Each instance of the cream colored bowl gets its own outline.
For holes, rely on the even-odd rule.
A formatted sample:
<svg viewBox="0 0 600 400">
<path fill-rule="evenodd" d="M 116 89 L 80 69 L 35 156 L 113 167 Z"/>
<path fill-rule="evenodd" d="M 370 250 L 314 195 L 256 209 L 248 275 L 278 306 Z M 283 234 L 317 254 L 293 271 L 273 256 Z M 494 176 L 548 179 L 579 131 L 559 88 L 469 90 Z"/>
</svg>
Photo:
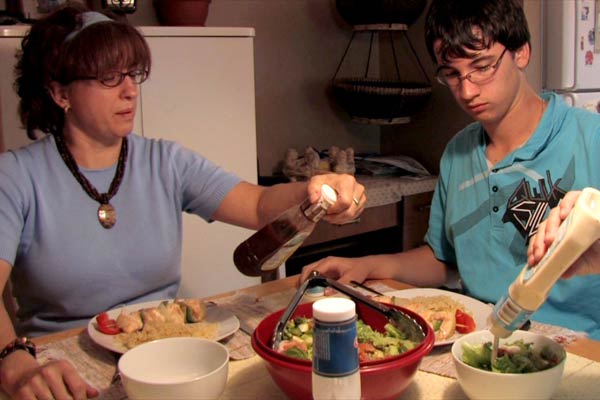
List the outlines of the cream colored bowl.
<svg viewBox="0 0 600 400">
<path fill-rule="evenodd" d="M 179 337 L 157 340 L 139 345 L 123 354 L 118 363 L 118 369 L 127 396 L 132 399 L 216 399 L 223 393 L 227 382 L 229 354 L 225 346 L 217 342 L 199 338 L 190 338 Z"/>
<path fill-rule="evenodd" d="M 560 383 L 565 364 L 566 354 L 562 346 L 546 336 L 526 331 L 516 331 L 508 338 L 500 340 L 500 344 L 507 342 L 511 343 L 522 338 L 527 343 L 534 343 L 534 349 L 539 349 L 545 346 L 550 346 L 550 349 L 563 359 L 560 363 L 549 369 L 537 372 L 520 374 L 514 373 L 500 373 L 487 371 L 469 366 L 462 361 L 462 344 L 467 343 L 476 344 L 493 341 L 493 336 L 487 329 L 468 334 L 458 339 L 453 345 L 451 350 L 458 377 L 458 381 L 462 389 L 469 398 L 473 400 L 485 399 L 522 400 L 534 399 L 539 400 L 550 399 Z"/>
</svg>

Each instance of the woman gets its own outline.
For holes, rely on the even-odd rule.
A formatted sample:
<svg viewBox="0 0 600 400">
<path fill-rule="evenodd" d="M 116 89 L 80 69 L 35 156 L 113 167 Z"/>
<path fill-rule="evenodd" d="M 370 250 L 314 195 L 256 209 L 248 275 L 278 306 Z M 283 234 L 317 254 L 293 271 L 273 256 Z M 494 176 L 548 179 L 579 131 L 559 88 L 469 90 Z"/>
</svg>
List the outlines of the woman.
<svg viewBox="0 0 600 400">
<path fill-rule="evenodd" d="M 146 139 L 131 133 L 136 109 L 139 85 L 146 80 L 151 68 L 150 52 L 144 38 L 131 26 L 75 5 L 63 8 L 36 23 L 24 39 L 16 68 L 21 120 L 31 134 L 37 129 L 49 135 L 25 148 L 0 155 L 0 287 L 4 288 L 9 276 L 19 305 L 18 324 L 13 327 L 4 307 L 0 307 L 0 370 L 1 387 L 11 396 L 19 398 L 84 398 L 98 395 L 97 391 L 85 383 L 68 362 L 60 361 L 39 365 L 29 352 L 28 343 L 16 338 L 17 333 L 33 336 L 83 325 L 95 314 L 119 305 L 175 297 L 180 283 L 182 211 L 196 214 L 208 221 L 216 220 L 256 230 L 284 210 L 308 196 L 313 202 L 317 201 L 322 183 L 328 183 L 340 193 L 326 220 L 339 222 L 355 218 L 365 206 L 364 187 L 347 175 L 328 175 L 316 177 L 307 182 L 263 187 L 244 182 L 200 156 L 172 142 Z"/>
</svg>

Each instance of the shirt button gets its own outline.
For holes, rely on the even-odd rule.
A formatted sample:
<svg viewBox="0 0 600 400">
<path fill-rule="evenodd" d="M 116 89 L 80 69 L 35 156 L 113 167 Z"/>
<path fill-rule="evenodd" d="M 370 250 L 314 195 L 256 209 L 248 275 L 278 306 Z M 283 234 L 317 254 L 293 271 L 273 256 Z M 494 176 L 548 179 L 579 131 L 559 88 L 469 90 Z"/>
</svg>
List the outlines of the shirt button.
<svg viewBox="0 0 600 400">
<path fill-rule="evenodd" d="M 498 212 L 499 210 L 500 209 L 496 206 L 493 207 L 493 212 Z"/>
<path fill-rule="evenodd" d="M 493 192 L 497 192 L 498 191 L 498 187 L 497 186 L 493 186 L 492 189 Z"/>
</svg>

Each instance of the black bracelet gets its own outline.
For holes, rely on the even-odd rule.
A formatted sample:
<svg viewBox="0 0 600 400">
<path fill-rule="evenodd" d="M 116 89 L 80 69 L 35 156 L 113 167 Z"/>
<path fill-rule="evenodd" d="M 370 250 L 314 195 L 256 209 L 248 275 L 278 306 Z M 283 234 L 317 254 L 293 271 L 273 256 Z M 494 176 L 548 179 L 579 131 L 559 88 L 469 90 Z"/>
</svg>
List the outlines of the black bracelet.
<svg viewBox="0 0 600 400">
<path fill-rule="evenodd" d="M 23 350 L 28 351 L 35 359 L 36 355 L 36 347 L 34 343 L 25 337 L 20 337 L 22 338 L 17 338 L 4 347 L 4 348 L 0 353 L 0 361 L 2 360 L 12 353 L 17 350 Z"/>
</svg>

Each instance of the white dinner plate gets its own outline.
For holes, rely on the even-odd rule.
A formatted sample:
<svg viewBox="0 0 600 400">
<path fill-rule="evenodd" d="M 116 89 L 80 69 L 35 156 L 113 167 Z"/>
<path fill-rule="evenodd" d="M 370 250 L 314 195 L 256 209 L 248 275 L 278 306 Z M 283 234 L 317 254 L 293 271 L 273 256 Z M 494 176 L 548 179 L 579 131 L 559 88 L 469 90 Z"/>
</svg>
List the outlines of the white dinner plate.
<svg viewBox="0 0 600 400">
<path fill-rule="evenodd" d="M 240 325 L 239 320 L 231 311 L 209 303 L 207 306 L 207 313 L 205 319 L 201 322 L 208 323 L 218 323 L 217 334 L 213 340 L 218 341 L 231 335 L 239 329 Z M 87 331 L 92 340 L 99 345 L 109 350 L 123 354 L 127 349 L 124 345 L 117 340 L 115 335 L 107 335 L 102 333 L 96 328 L 96 315 L 88 322 Z M 107 311 L 108 314 L 111 319 L 116 319 L 121 311 L 132 312 L 145 308 L 156 307 L 164 300 L 154 301 L 141 303 L 120 307 Z M 174 300 L 167 300 L 170 302 Z"/>
<path fill-rule="evenodd" d="M 393 291 L 383 293 L 387 296 L 392 296 L 409 299 L 417 297 L 428 297 L 444 295 L 449 297 L 461 303 L 467 311 L 470 311 L 476 325 L 475 330 L 480 330 L 487 329 L 488 325 L 488 318 L 494 306 L 482 302 L 476 299 L 457 293 L 445 290 L 430 288 L 413 288 Z M 451 344 L 464 334 L 456 332 L 453 336 L 444 340 L 436 340 L 434 345 L 439 346 Z"/>
</svg>

